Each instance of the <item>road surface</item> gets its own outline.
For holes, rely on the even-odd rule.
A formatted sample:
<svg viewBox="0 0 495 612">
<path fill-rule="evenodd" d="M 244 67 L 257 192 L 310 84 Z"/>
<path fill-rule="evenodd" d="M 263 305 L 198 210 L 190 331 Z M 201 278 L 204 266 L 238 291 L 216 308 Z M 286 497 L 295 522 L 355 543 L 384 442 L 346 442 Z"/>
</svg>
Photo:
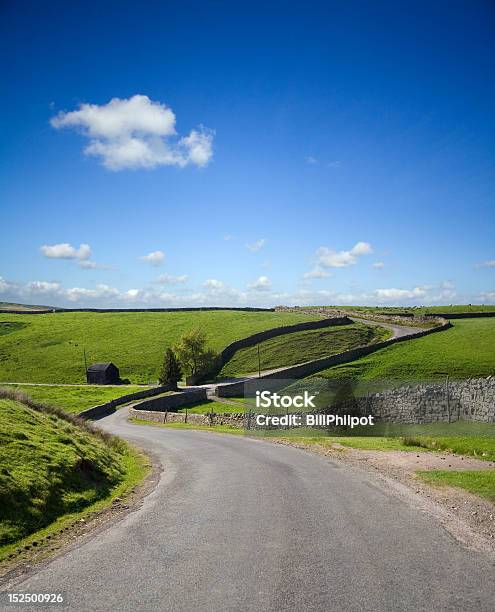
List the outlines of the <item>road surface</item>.
<svg viewBox="0 0 495 612">
<path fill-rule="evenodd" d="M 145 500 L 141 508 L 87 542 L 61 556 L 15 587 L 15 591 L 38 592 L 66 591 L 70 610 L 82 611 L 272 611 L 445 611 L 493 611 L 495 603 L 495 567 L 488 557 L 459 545 L 431 516 L 413 509 L 365 473 L 306 451 L 236 436 L 128 424 L 125 408 L 98 422 L 102 427 L 127 438 L 155 454 L 164 466 L 158 487 Z"/>
</svg>

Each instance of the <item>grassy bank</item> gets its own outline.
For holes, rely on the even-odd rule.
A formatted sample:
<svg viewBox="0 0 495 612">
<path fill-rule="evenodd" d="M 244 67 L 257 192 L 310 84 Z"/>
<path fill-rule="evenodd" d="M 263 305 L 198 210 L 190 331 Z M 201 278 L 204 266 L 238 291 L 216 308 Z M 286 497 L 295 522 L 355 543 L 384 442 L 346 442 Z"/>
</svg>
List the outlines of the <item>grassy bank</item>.
<svg viewBox="0 0 495 612">
<path fill-rule="evenodd" d="M 90 424 L 81 423 L 60 411 L 3 397 L 0 401 L 0 559 L 21 544 L 29 546 L 29 542 L 38 541 L 67 522 L 105 505 L 114 497 L 123 494 L 142 479 L 147 471 L 145 459 L 122 441 L 93 429 Z"/>
<path fill-rule="evenodd" d="M 232 358 L 225 365 L 220 373 L 218 378 L 236 376 L 256 372 L 258 368 L 258 346 L 260 351 L 261 370 L 268 370 L 280 367 L 295 365 L 304 362 L 330 356 L 353 348 L 386 339 L 390 336 L 390 332 L 378 326 L 369 326 L 362 324 L 348 325 L 293 333 L 266 340 L 258 345 L 238 350 Z"/>
<path fill-rule="evenodd" d="M 448 486 L 462 488 L 474 494 L 485 498 L 495 503 L 495 470 L 465 471 L 451 471 L 440 470 L 436 471 L 422 471 L 417 474 L 426 482 L 433 485 L 442 486 Z"/>
<path fill-rule="evenodd" d="M 458 379 L 493 375 L 495 371 L 495 318 L 467 319 L 453 321 L 453 328 L 420 338 L 399 343 L 353 362 L 318 372 L 317 377 L 336 378 L 357 378 L 361 380 L 372 380 L 376 379 L 414 381 L 441 379 L 448 375 Z"/>
<path fill-rule="evenodd" d="M 89 385 L 58 387 L 54 386 L 13 385 L 9 385 L 2 388 L 21 391 L 37 402 L 48 405 L 60 408 L 69 413 L 76 414 L 91 407 L 105 403 L 122 396 L 136 392 L 144 389 L 145 387 L 133 385 L 117 386 L 93 386 Z"/>
<path fill-rule="evenodd" d="M 204 329 L 213 348 L 219 350 L 234 340 L 274 327 L 281 326 L 318 318 L 307 314 L 271 312 L 200 311 L 196 312 L 120 313 L 55 313 L 36 315 L 0 314 L 0 382 L 77 383 L 85 382 L 84 349 L 89 363 L 101 361 L 112 361 L 119 367 L 121 377 L 135 383 L 156 382 L 165 349 L 175 343 L 184 332 L 195 325 Z"/>
</svg>

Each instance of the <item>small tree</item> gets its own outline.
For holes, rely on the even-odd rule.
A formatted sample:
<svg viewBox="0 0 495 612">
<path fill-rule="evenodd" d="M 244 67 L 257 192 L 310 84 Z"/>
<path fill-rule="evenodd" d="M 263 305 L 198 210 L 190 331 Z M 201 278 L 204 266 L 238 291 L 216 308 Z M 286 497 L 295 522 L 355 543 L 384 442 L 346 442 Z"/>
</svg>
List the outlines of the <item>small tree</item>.
<svg viewBox="0 0 495 612">
<path fill-rule="evenodd" d="M 195 328 L 183 334 L 178 344 L 174 345 L 174 350 L 182 367 L 187 374 L 195 375 L 205 371 L 212 365 L 215 359 L 215 355 L 214 351 L 206 346 L 207 338 L 205 332 L 199 328 Z"/>
<path fill-rule="evenodd" d="M 165 352 L 163 365 L 160 374 L 159 379 L 160 385 L 171 385 L 172 389 L 177 389 L 177 383 L 182 377 L 182 369 L 173 351 L 169 347 Z"/>
</svg>

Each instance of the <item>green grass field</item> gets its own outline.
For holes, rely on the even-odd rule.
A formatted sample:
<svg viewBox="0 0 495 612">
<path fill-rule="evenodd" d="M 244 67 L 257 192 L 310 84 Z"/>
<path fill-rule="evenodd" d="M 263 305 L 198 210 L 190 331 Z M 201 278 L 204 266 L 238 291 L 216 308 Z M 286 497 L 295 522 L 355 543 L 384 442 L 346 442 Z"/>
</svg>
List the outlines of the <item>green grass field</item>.
<svg viewBox="0 0 495 612">
<path fill-rule="evenodd" d="M 54 386 L 14 385 L 9 385 L 4 387 L 6 389 L 12 389 L 20 391 L 30 397 L 35 401 L 46 405 L 58 407 L 69 413 L 76 414 L 91 407 L 108 402 L 113 399 L 142 390 L 146 387 L 133 385 L 117 386 L 95 386 L 89 385 L 58 387 Z"/>
<path fill-rule="evenodd" d="M 118 439 L 93 433 L 87 426 L 81 426 L 59 413 L 27 405 L 11 399 L 1 398 L 0 403 L 0 558 L 21 540 L 52 525 L 68 516 L 72 517 L 111 497 L 117 489 L 123 493 L 126 484 L 134 485 L 144 476 L 146 469 L 136 459 L 137 455 L 123 442 Z"/>
<path fill-rule="evenodd" d="M 330 378 L 356 378 L 362 380 L 386 380 L 411 381 L 443 379 L 447 374 L 452 378 L 460 379 L 470 377 L 492 376 L 495 372 L 495 318 L 454 320 L 452 328 L 420 338 L 399 343 L 353 362 L 322 371 L 314 376 Z"/>
<path fill-rule="evenodd" d="M 285 366 L 295 365 L 303 362 L 326 357 L 360 346 L 388 338 L 391 334 L 388 330 L 375 326 L 369 326 L 361 324 L 347 325 L 292 333 L 267 340 L 259 344 L 260 352 L 261 370 L 267 370 Z M 224 378 L 257 372 L 258 368 L 258 345 L 238 350 L 235 354 L 223 367 L 218 378 Z"/>
<path fill-rule="evenodd" d="M 488 312 L 495 312 L 495 305 L 473 305 L 468 305 L 429 306 L 421 307 L 394 307 L 372 306 L 324 306 L 324 308 L 344 310 L 359 311 L 364 313 L 377 314 L 395 315 L 403 313 L 408 313 L 417 315 L 442 313 L 449 314 Z"/>
<path fill-rule="evenodd" d="M 88 364 L 100 361 L 113 361 L 120 370 L 121 377 L 135 383 L 156 382 L 165 349 L 177 341 L 183 332 L 197 325 L 206 331 L 212 348 L 218 350 L 235 340 L 266 329 L 318 318 L 306 314 L 273 312 L 197 311 L 193 312 L 125 313 L 60 313 L 33 315 L 0 314 L 0 382 L 77 383 L 85 382 L 85 370 L 83 352 L 85 347 Z"/>
</svg>

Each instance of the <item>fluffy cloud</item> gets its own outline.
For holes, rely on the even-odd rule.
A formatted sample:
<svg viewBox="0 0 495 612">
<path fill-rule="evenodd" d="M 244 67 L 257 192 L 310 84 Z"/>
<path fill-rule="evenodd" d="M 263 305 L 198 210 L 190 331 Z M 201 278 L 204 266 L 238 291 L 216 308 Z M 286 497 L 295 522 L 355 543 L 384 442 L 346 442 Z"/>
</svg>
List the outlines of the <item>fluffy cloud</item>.
<svg viewBox="0 0 495 612">
<path fill-rule="evenodd" d="M 149 254 L 140 257 L 141 261 L 148 263 L 154 266 L 159 266 L 163 263 L 165 258 L 165 254 L 161 250 L 157 250 L 149 253 Z"/>
<path fill-rule="evenodd" d="M 208 279 L 204 282 L 203 287 L 211 291 L 218 291 L 222 290 L 226 287 L 225 286 L 223 282 L 216 279 Z"/>
<path fill-rule="evenodd" d="M 331 273 L 322 268 L 321 265 L 316 265 L 313 269 L 308 272 L 305 273 L 303 277 L 305 279 L 322 279 L 331 276 Z"/>
<path fill-rule="evenodd" d="M 427 287 L 422 287 L 418 286 L 410 290 L 404 289 L 391 288 L 383 289 L 377 289 L 374 293 L 379 300 L 392 300 L 415 299 L 424 298 L 427 294 Z"/>
<path fill-rule="evenodd" d="M 260 276 L 257 280 L 252 283 L 248 285 L 248 288 L 255 291 L 269 291 L 271 288 L 272 284 L 270 279 L 266 276 Z"/>
<path fill-rule="evenodd" d="M 383 269 L 385 266 L 384 262 L 378 261 L 373 263 L 372 266 L 375 269 Z"/>
<path fill-rule="evenodd" d="M 493 268 L 495 268 L 495 260 L 489 260 L 484 263 L 483 266 Z"/>
<path fill-rule="evenodd" d="M 317 265 L 324 268 L 340 268 L 355 265 L 359 257 L 371 254 L 374 251 L 369 243 L 360 241 L 356 243 L 352 249 L 345 251 L 334 251 L 326 247 L 321 247 L 316 251 Z"/>
<path fill-rule="evenodd" d="M 115 171 L 125 169 L 150 168 L 162 165 L 173 165 L 181 167 L 191 164 L 201 167 L 205 167 L 212 158 L 214 131 L 201 127 L 191 130 L 188 136 L 177 139 L 175 127 L 176 118 L 174 112 L 164 104 L 150 100 L 146 95 L 135 95 L 127 99 L 114 98 L 105 105 L 89 104 L 81 104 L 78 110 L 67 112 L 61 112 L 51 120 L 51 125 L 57 129 L 66 127 L 80 130 L 90 141 L 84 150 L 87 155 L 101 157 L 104 167 Z"/>
<path fill-rule="evenodd" d="M 58 243 L 60 244 L 48 245 L 44 245 L 41 247 L 41 251 L 45 257 L 55 259 L 71 259 L 86 260 L 90 258 L 91 254 L 91 247 L 87 244 L 80 244 L 79 249 L 77 249 L 69 243 Z"/>
<path fill-rule="evenodd" d="M 165 285 L 182 284 L 188 281 L 188 275 L 184 275 L 174 276 L 166 273 L 159 276 L 155 281 L 158 284 Z"/>
<path fill-rule="evenodd" d="M 251 244 L 246 244 L 246 248 L 252 252 L 257 252 L 263 248 L 267 242 L 266 239 L 262 238 Z"/>
</svg>

